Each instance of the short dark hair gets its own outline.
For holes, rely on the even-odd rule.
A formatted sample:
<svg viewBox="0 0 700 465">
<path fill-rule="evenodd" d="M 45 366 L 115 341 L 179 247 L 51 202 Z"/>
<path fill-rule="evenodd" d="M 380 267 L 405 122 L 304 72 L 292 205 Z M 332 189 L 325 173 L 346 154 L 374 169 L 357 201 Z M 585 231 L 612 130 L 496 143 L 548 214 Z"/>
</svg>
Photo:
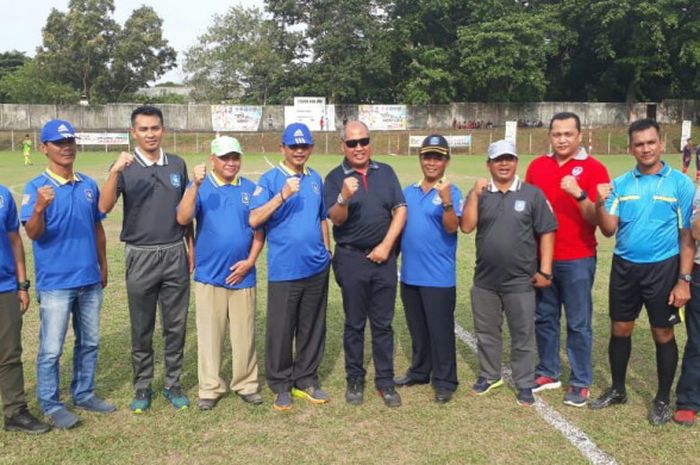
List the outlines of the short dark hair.
<svg viewBox="0 0 700 465">
<path fill-rule="evenodd" d="M 633 133 L 638 132 L 644 131 L 651 128 L 655 128 L 658 136 L 661 133 L 659 124 L 655 120 L 646 118 L 632 122 L 628 129 L 628 137 L 631 142 Z"/>
<path fill-rule="evenodd" d="M 574 119 L 576 124 L 576 128 L 578 132 L 581 132 L 581 124 L 579 116 L 575 113 L 571 112 L 559 112 L 554 115 L 551 119 L 549 125 L 549 129 L 551 132 L 553 125 L 553 121 L 561 120 Z"/>
<path fill-rule="evenodd" d="M 132 111 L 131 116 L 131 124 L 133 128 L 135 121 L 136 117 L 140 115 L 152 116 L 156 116 L 160 119 L 161 125 L 164 124 L 164 120 L 162 111 L 157 107 L 149 105 L 144 105 L 138 107 Z"/>
</svg>

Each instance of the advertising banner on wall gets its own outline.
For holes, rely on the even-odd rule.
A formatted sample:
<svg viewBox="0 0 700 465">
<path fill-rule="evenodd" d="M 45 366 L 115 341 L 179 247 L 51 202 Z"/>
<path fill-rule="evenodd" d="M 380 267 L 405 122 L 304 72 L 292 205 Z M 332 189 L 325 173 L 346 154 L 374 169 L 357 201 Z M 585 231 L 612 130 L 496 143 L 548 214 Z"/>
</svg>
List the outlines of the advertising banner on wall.
<svg viewBox="0 0 700 465">
<path fill-rule="evenodd" d="M 370 130 L 407 130 L 407 105 L 358 105 L 358 119 L 366 124 Z"/>
<path fill-rule="evenodd" d="M 253 132 L 259 130 L 263 111 L 262 106 L 244 105 L 211 105 L 212 127 L 214 131 L 229 132 Z"/>
<path fill-rule="evenodd" d="M 129 137 L 128 133 L 94 133 L 78 132 L 76 135 L 76 142 L 80 145 L 129 145 Z"/>
<path fill-rule="evenodd" d="M 472 143 L 472 135 L 448 135 L 444 136 L 448 143 L 451 149 L 456 148 L 470 147 Z M 423 141 L 427 135 L 413 135 L 409 137 L 409 147 L 413 148 L 421 146 Z"/>
<path fill-rule="evenodd" d="M 335 105 L 326 105 L 326 101 L 324 97 L 294 97 L 294 106 L 285 106 L 285 126 L 297 122 L 306 124 L 311 131 L 334 131 L 336 127 L 335 122 Z"/>
</svg>

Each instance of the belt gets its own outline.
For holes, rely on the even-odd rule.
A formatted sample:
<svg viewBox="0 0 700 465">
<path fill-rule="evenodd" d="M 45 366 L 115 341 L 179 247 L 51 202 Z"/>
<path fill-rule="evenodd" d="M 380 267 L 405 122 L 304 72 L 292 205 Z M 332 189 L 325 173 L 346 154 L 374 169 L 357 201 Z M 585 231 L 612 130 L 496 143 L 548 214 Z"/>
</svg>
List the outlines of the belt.
<svg viewBox="0 0 700 465">
<path fill-rule="evenodd" d="M 170 249 L 184 245 L 184 240 L 180 240 L 171 243 L 152 245 L 136 245 L 127 243 L 126 247 L 136 250 L 153 251 L 165 250 Z"/>
<path fill-rule="evenodd" d="M 366 249 L 347 244 L 336 244 L 338 248 L 339 247 L 367 255 L 374 249 L 374 247 L 368 248 Z"/>
</svg>

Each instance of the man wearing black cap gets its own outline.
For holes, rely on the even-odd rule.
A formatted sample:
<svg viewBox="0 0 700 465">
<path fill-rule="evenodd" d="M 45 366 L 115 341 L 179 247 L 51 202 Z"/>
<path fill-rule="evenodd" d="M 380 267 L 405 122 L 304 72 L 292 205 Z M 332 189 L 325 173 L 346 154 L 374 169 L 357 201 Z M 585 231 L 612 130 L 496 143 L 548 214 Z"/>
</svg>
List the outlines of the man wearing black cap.
<svg viewBox="0 0 700 465">
<path fill-rule="evenodd" d="M 484 395 L 503 384 L 501 377 L 502 328 L 503 312 L 506 317 L 511 337 L 511 363 L 514 383 L 517 391 L 516 402 L 521 405 L 529 406 L 535 403 L 533 392 L 536 350 L 535 331 L 535 289 L 551 286 L 554 238 L 557 222 L 541 189 L 520 181 L 516 173 L 518 157 L 514 145 L 504 139 L 489 145 L 487 165 L 492 180 L 478 179 L 468 195 L 461 223 L 462 232 L 469 233 L 476 229 L 476 265 L 471 296 L 474 325 L 478 343 L 480 374 L 472 389 L 473 395 Z"/>
<path fill-rule="evenodd" d="M 419 182 L 406 187 L 403 192 L 407 203 L 408 217 L 402 236 L 401 245 L 402 261 L 400 277 L 401 281 L 401 297 L 412 342 L 412 358 L 410 367 L 404 376 L 394 379 L 397 386 L 433 383 L 436 403 L 447 403 L 457 387 L 454 317 L 456 297 L 456 261 L 457 233 L 462 212 L 462 193 L 445 178 L 445 171 L 449 163 L 450 155 L 448 141 L 442 135 L 430 135 L 423 140 L 419 155 L 423 179 Z"/>
<path fill-rule="evenodd" d="M 324 186 L 324 199 L 333 228 L 336 245 L 333 263 L 336 280 L 341 289 L 345 315 L 344 344 L 347 384 L 346 401 L 354 406 L 363 403 L 366 371 L 363 366 L 364 358 L 364 330 L 368 317 L 371 327 L 376 389 L 388 407 L 401 406 L 401 399 L 395 389 L 393 363 L 393 320 L 397 281 L 396 244 L 406 221 L 406 204 L 397 176 L 389 165 L 372 161 L 370 135 L 366 125 L 358 121 L 349 121 L 341 132 L 341 147 L 345 156 L 344 161 L 327 175 Z"/>
</svg>

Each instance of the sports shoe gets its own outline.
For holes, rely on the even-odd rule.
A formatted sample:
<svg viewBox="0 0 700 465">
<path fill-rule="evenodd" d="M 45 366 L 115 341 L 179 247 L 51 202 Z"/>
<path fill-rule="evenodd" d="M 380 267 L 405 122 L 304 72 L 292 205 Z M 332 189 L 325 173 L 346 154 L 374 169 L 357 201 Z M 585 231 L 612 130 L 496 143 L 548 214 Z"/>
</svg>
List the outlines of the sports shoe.
<svg viewBox="0 0 700 465">
<path fill-rule="evenodd" d="M 152 395 L 152 391 L 150 387 L 146 388 L 140 388 L 135 391 L 134 399 L 132 401 L 130 405 L 132 412 L 136 414 L 140 414 L 144 412 L 150 408 L 151 404 Z"/>
<path fill-rule="evenodd" d="M 542 375 L 535 378 L 535 387 L 531 389 L 533 393 L 542 392 L 540 391 L 557 389 L 561 387 L 561 382 L 557 379 Z"/>
<path fill-rule="evenodd" d="M 188 408 L 189 404 L 189 400 L 185 393 L 179 385 L 175 385 L 168 388 L 164 388 L 163 393 L 164 396 L 171 404 L 176 410 L 184 410 Z"/>
<path fill-rule="evenodd" d="M 471 393 L 477 396 L 485 395 L 492 390 L 504 385 L 502 378 L 496 380 L 490 381 L 485 377 L 481 376 L 477 380 L 473 385 Z"/>
<path fill-rule="evenodd" d="M 569 386 L 563 400 L 563 404 L 575 407 L 581 407 L 585 406 L 588 401 L 589 397 L 589 389 L 584 387 L 573 386 Z"/>
<path fill-rule="evenodd" d="M 46 433 L 51 429 L 50 425 L 39 420 L 30 413 L 26 407 L 19 412 L 11 417 L 4 417 L 4 427 L 5 431 L 22 432 L 35 435 Z"/>
<path fill-rule="evenodd" d="M 292 409 L 293 400 L 289 391 L 283 391 L 285 392 L 278 393 L 275 398 L 274 402 L 272 406 L 273 409 L 279 411 L 286 411 Z"/>
<path fill-rule="evenodd" d="M 673 421 L 678 424 L 689 427 L 693 426 L 695 422 L 696 412 L 691 410 L 686 410 L 682 409 L 676 411 L 673 417 Z"/>
<path fill-rule="evenodd" d="M 401 399 L 399 394 L 393 386 L 389 387 L 378 389 L 378 393 L 382 398 L 384 402 L 387 407 L 391 407 L 393 408 L 401 406 Z"/>
<path fill-rule="evenodd" d="M 608 407 L 612 405 L 623 404 L 627 402 L 626 392 L 622 391 L 618 391 L 617 389 L 611 387 L 606 391 L 599 397 L 593 401 L 589 403 L 589 408 L 594 409 L 600 409 Z"/>
<path fill-rule="evenodd" d="M 237 395 L 246 403 L 253 405 L 260 405 L 263 403 L 263 399 L 260 393 L 256 392 L 249 394 L 242 394 L 238 393 Z"/>
<path fill-rule="evenodd" d="M 55 427 L 59 429 L 69 429 L 75 427 L 79 422 L 79 417 L 65 408 L 66 407 L 62 407 L 50 414 L 48 416 L 50 423 Z"/>
<path fill-rule="evenodd" d="M 315 404 L 321 404 L 326 403 L 330 401 L 330 396 L 325 392 L 319 388 L 314 386 L 310 386 L 304 389 L 292 388 L 291 393 L 293 397 L 301 398 Z"/>
<path fill-rule="evenodd" d="M 516 397 L 517 404 L 522 406 L 529 407 L 535 404 L 535 399 L 533 393 L 533 388 L 523 388 L 518 390 Z"/>
<path fill-rule="evenodd" d="M 219 400 L 219 398 L 208 399 L 200 398 L 197 403 L 197 406 L 200 411 L 208 411 L 213 410 L 213 409 L 217 404 Z"/>
<path fill-rule="evenodd" d="M 650 423 L 655 426 L 659 426 L 664 424 L 668 422 L 673 416 L 671 408 L 668 402 L 662 400 L 654 399 L 652 406 L 650 410 L 648 418 Z"/>
<path fill-rule="evenodd" d="M 78 409 L 94 412 L 101 413 L 109 413 L 113 412 L 117 410 L 116 406 L 110 403 L 109 403 L 97 396 L 94 396 L 83 402 L 73 404 Z"/>
<path fill-rule="evenodd" d="M 345 395 L 345 399 L 348 404 L 355 405 L 359 405 L 363 403 L 364 391 L 364 381 L 357 379 L 348 381 Z"/>
</svg>

